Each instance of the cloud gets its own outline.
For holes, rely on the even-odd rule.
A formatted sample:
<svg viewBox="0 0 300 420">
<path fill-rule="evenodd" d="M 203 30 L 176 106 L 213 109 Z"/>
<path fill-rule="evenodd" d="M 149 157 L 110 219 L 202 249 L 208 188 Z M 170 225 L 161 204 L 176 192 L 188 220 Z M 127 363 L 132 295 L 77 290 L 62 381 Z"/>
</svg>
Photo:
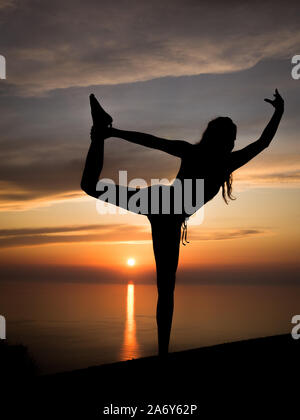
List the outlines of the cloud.
<svg viewBox="0 0 300 420">
<path fill-rule="evenodd" d="M 191 231 L 191 235 L 190 232 L 188 239 L 191 239 L 193 241 L 223 240 L 235 239 L 244 238 L 269 234 L 272 232 L 268 229 L 222 229 L 222 231 L 211 229 L 204 229 L 196 231 Z"/>
<path fill-rule="evenodd" d="M 33 0 L 24 0 L 13 8 L 3 8 L 0 48 L 8 63 L 8 82 L 19 87 L 19 93 L 34 93 L 73 86 L 106 85 L 149 80 L 160 77 L 229 72 L 250 68 L 263 59 L 288 57 L 297 50 L 300 40 L 300 30 L 298 22 L 299 3 L 293 0 L 287 5 L 279 1 L 251 2 L 251 8 L 247 1 L 213 1 L 201 2 L 195 1 L 167 0 L 163 2 L 156 0 L 149 2 L 117 0 L 113 2 L 90 0 L 83 2 L 79 0 L 51 1 L 39 8 Z M 6 1 L 2 4 L 12 3 Z"/>
<path fill-rule="evenodd" d="M 74 88 L 56 90 L 43 97 L 20 97 L 12 93 L 7 96 L 4 89 L 0 92 L 1 130 L 0 146 L 1 154 L 0 179 L 0 210 L 22 210 L 46 205 L 71 198 L 81 198 L 86 195 L 80 190 L 80 180 L 89 143 L 89 135 L 91 120 L 88 99 L 88 94 L 92 91 L 99 95 L 105 108 L 113 115 L 115 126 L 127 130 L 140 131 L 171 139 L 183 139 L 193 143 L 198 141 L 209 120 L 219 115 L 230 115 L 238 125 L 237 149 L 258 138 L 269 119 L 272 111 L 263 100 L 277 86 L 281 88 L 286 99 L 286 112 L 278 132 L 270 147 L 247 165 L 234 173 L 235 186 L 251 187 L 264 185 L 274 187 L 299 186 L 297 179 L 299 171 L 300 154 L 298 138 L 298 111 L 300 104 L 295 82 L 290 76 L 289 60 L 263 62 L 251 69 L 237 73 L 158 79 L 146 82 L 102 87 Z M 181 161 L 164 153 L 152 150 L 119 139 L 110 139 L 105 145 L 105 160 L 102 175 L 118 181 L 118 170 L 128 170 L 128 179 L 143 178 L 149 182 L 152 177 L 174 179 Z"/>
<path fill-rule="evenodd" d="M 44 154 L 40 153 L 39 159 L 32 157 L 30 163 L 23 163 L 17 160 L 4 159 L 0 169 L 0 211 L 21 210 L 45 206 L 67 200 L 82 199 L 88 196 L 79 188 L 86 150 L 82 151 L 82 156 L 73 157 L 71 161 L 63 156 L 57 159 L 55 153 L 49 156 L 49 151 L 45 150 Z M 250 163 L 233 174 L 233 185 L 235 189 L 256 187 L 267 187 L 280 188 L 285 187 L 300 188 L 300 154 L 282 153 L 265 155 Z M 128 171 L 128 180 L 138 177 L 144 179 L 148 182 L 154 177 L 159 179 L 166 178 L 170 181 L 175 177 L 179 166 L 178 160 L 141 148 L 132 149 L 129 145 L 127 151 L 123 144 L 124 149 L 123 153 L 115 152 L 114 145 L 106 154 L 106 164 L 103 176 L 111 178 L 118 184 L 118 173 L 119 169 Z M 17 149 L 16 156 L 21 151 Z"/>
<path fill-rule="evenodd" d="M 134 226 L 122 224 L 116 224 L 112 225 L 89 225 L 75 226 L 51 227 L 12 229 L 0 229 L 0 247 L 4 248 L 11 247 L 37 246 L 61 243 L 96 242 L 109 243 L 113 244 L 118 243 L 142 243 L 150 239 L 150 230 L 145 226 Z"/>
<path fill-rule="evenodd" d="M 299 170 L 282 172 L 273 172 L 266 174 L 267 173 L 261 174 L 253 174 L 244 178 L 240 178 L 241 182 L 245 182 L 249 185 L 260 186 L 264 187 L 265 186 L 270 186 L 274 185 L 276 187 L 280 187 L 288 185 L 290 187 L 300 187 L 300 168 Z"/>
<path fill-rule="evenodd" d="M 0 0 L 0 10 L 2 9 L 14 7 L 16 2 L 14 1 L 16 0 Z"/>
<path fill-rule="evenodd" d="M 4 229 L 0 229 L 0 248 L 37 246 L 61 243 L 96 242 L 110 244 L 121 244 L 136 243 L 143 244 L 151 242 L 151 235 L 149 225 L 134 226 L 126 224 L 106 224 L 104 225 L 87 225 L 65 226 L 32 228 Z M 262 235 L 270 234 L 270 229 L 222 229 L 222 231 L 211 229 L 198 229 L 193 227 L 188 239 L 192 241 L 223 240 L 236 239 Z"/>
<path fill-rule="evenodd" d="M 286 153 L 279 154 L 272 154 L 268 156 L 264 156 L 264 165 L 262 165 L 256 161 L 251 162 L 251 165 L 246 166 L 236 173 L 234 173 L 234 182 L 237 182 L 238 186 L 246 185 L 249 187 L 270 187 L 281 188 L 283 187 L 300 188 L 300 155 L 297 153 L 292 154 Z"/>
<path fill-rule="evenodd" d="M 88 149 L 87 145 L 81 152 L 81 157 L 77 151 L 73 151 L 73 157 L 64 154 L 58 155 L 54 152 L 50 154 L 46 148 L 44 152 L 37 153 L 37 157 L 33 151 L 28 162 L 23 154 L 22 158 L 23 162 L 19 160 L 17 155 L 20 154 L 20 150 L 16 150 L 16 157 L 11 159 L 4 159 L 0 169 L 0 210 L 22 210 L 41 206 L 60 201 L 77 198 L 83 198 L 87 196 L 80 188 L 80 183 L 84 164 L 84 160 Z M 160 161 L 153 162 L 151 159 L 152 153 L 148 151 L 134 150 L 130 148 L 121 156 L 115 157 L 112 152 L 106 154 L 106 162 L 108 167 L 105 167 L 104 177 L 114 180 L 117 184 L 119 181 L 118 170 L 127 170 L 128 174 L 128 182 L 132 179 L 138 177 L 145 179 L 150 182 L 151 174 L 159 178 L 166 177 L 171 180 L 175 175 L 175 172 L 172 176 L 169 170 L 169 165 L 163 165 L 163 170 L 160 166 Z"/>
</svg>

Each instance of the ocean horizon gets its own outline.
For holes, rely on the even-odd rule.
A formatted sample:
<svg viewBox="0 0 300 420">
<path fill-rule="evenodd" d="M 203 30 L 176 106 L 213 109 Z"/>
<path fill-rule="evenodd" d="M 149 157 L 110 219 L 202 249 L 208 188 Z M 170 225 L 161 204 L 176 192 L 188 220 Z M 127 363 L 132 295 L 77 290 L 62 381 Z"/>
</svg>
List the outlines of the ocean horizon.
<svg viewBox="0 0 300 420">
<path fill-rule="evenodd" d="M 37 365 L 39 375 L 84 368 L 91 366 L 155 355 L 157 350 L 156 321 L 156 286 L 136 284 L 129 281 L 128 284 L 83 284 L 75 283 L 1 282 L 0 287 L 0 308 L 7 321 L 7 341 L 12 344 L 24 344 L 28 349 L 29 353 Z M 292 327 L 291 318 L 296 313 L 300 296 L 300 287 L 296 285 L 204 285 L 178 284 L 175 291 L 175 306 L 170 348 L 170 352 L 184 350 L 252 338 L 289 333 Z"/>
</svg>

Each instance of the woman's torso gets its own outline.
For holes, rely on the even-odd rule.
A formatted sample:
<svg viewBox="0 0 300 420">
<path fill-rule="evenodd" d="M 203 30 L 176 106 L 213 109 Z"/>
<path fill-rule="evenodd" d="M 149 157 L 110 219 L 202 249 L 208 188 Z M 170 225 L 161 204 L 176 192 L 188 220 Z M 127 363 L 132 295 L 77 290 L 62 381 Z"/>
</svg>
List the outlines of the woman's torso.
<svg viewBox="0 0 300 420">
<path fill-rule="evenodd" d="M 152 204 L 158 210 L 157 213 L 154 212 L 154 216 L 156 219 L 156 214 L 160 215 L 171 215 L 183 221 L 189 217 L 202 207 L 207 202 L 211 200 L 219 191 L 225 179 L 226 169 L 226 160 L 223 158 L 217 158 L 216 155 L 211 156 L 205 153 L 201 153 L 195 144 L 190 146 L 189 152 L 182 157 L 180 169 L 172 185 L 156 185 L 148 188 L 148 195 L 149 211 Z M 151 210 L 149 216 L 153 218 L 153 212 Z M 155 201 L 153 197 L 156 197 Z"/>
<path fill-rule="evenodd" d="M 220 189 L 226 178 L 227 167 L 225 158 L 214 155 L 210 155 L 206 153 L 201 153 L 196 145 L 192 145 L 189 152 L 182 159 L 180 168 L 176 177 L 182 184 L 185 180 L 189 179 L 193 180 L 193 200 L 196 193 L 196 180 L 203 180 L 203 204 L 209 201 L 216 196 Z"/>
</svg>

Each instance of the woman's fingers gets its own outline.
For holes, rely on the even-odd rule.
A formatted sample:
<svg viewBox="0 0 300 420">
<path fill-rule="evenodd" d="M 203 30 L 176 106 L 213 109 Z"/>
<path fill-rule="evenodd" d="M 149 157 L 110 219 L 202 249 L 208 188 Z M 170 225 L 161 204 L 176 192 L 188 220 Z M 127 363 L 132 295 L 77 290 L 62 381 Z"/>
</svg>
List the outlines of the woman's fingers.
<svg viewBox="0 0 300 420">
<path fill-rule="evenodd" d="M 274 107 L 277 109 L 283 109 L 284 104 L 284 100 L 283 99 L 279 93 L 277 87 L 275 90 L 275 93 L 273 94 L 274 98 L 273 100 L 266 98 L 263 100 L 268 103 L 269 103 Z"/>
<path fill-rule="evenodd" d="M 270 99 L 266 98 L 265 97 L 264 101 L 269 103 L 273 105 L 273 103 L 274 101 Z"/>
<path fill-rule="evenodd" d="M 282 96 L 280 94 L 278 91 L 278 90 L 276 87 L 275 94 L 276 98 L 281 99 L 279 100 L 283 100 Z"/>
</svg>

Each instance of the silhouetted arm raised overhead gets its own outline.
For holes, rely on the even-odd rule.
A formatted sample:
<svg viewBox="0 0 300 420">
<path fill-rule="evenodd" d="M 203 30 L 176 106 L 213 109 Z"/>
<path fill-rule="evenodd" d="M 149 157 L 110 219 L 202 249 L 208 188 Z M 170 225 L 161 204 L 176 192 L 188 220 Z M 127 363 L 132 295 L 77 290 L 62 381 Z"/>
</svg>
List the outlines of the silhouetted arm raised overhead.
<svg viewBox="0 0 300 420">
<path fill-rule="evenodd" d="M 274 106 L 275 110 L 273 115 L 271 119 L 264 130 L 261 136 L 258 140 L 254 142 L 242 149 L 231 153 L 231 161 L 230 168 L 231 172 L 239 168 L 244 165 L 266 148 L 268 147 L 276 133 L 284 111 L 284 101 L 280 95 L 277 88 L 274 95 L 275 99 L 274 100 L 266 99 L 264 100 Z"/>
<path fill-rule="evenodd" d="M 180 140 L 170 140 L 161 138 L 148 134 L 132 131 L 128 131 L 111 128 L 111 137 L 121 138 L 128 141 L 141 145 L 154 149 L 162 151 L 174 156 L 182 158 L 190 149 L 192 145 L 186 141 Z"/>
</svg>

